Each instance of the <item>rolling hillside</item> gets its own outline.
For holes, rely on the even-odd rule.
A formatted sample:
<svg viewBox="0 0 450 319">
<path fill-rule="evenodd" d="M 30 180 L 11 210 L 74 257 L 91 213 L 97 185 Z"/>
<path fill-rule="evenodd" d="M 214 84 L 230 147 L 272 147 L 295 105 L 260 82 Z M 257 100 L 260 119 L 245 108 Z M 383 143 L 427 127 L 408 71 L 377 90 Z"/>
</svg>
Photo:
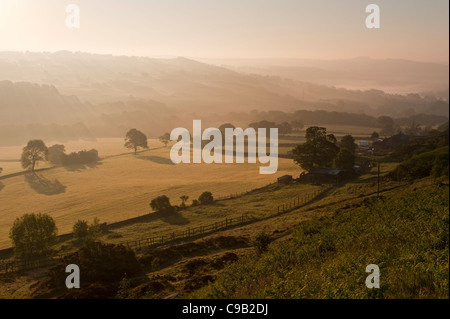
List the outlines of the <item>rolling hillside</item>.
<svg viewBox="0 0 450 319">
<path fill-rule="evenodd" d="M 277 177 L 287 174 L 298 175 L 302 170 L 289 159 L 279 159 L 279 167 L 276 175 L 259 175 L 259 164 L 184 164 L 174 165 L 169 158 L 169 148 L 160 148 L 142 152 L 136 156 L 129 154 L 109 157 L 94 165 L 86 165 L 56 168 L 34 174 L 26 174 L 0 180 L 0 248 L 8 248 L 11 244 L 7 234 L 15 219 L 26 213 L 46 213 L 54 217 L 61 234 L 70 232 L 74 223 L 79 219 L 92 220 L 97 217 L 103 222 L 109 223 L 143 215 L 150 212 L 149 202 L 158 195 L 167 195 L 174 206 L 181 203 L 180 196 L 188 195 L 192 201 L 205 191 L 211 191 L 215 197 L 226 196 L 247 191 L 275 182 Z"/>
</svg>

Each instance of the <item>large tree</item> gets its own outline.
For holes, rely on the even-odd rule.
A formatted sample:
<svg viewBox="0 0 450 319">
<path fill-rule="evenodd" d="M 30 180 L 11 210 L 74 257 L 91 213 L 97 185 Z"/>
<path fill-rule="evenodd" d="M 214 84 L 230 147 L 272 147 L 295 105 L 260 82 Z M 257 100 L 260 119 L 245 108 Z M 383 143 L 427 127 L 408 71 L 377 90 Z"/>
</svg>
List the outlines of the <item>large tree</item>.
<svg viewBox="0 0 450 319">
<path fill-rule="evenodd" d="M 125 147 L 129 149 L 134 149 L 134 154 L 136 154 L 138 148 L 140 147 L 145 149 L 148 148 L 147 141 L 147 136 L 143 133 L 140 131 L 136 129 L 130 129 L 126 135 L 125 142 Z"/>
<path fill-rule="evenodd" d="M 327 135 L 326 128 L 320 127 L 309 127 L 306 132 L 306 143 L 299 145 L 294 149 L 293 148 L 294 161 L 304 169 L 308 171 L 316 167 L 331 167 L 339 149 L 335 144 L 335 139 L 333 135 Z"/>
<path fill-rule="evenodd" d="M 150 202 L 150 207 L 155 211 L 165 212 L 169 212 L 173 211 L 173 208 L 168 197 L 166 195 L 162 195 L 155 198 Z"/>
<path fill-rule="evenodd" d="M 63 145 L 56 144 L 50 147 L 49 148 L 48 157 L 48 161 L 53 164 L 56 165 L 61 165 L 63 162 L 64 156 L 66 155 L 65 152 L 65 146 Z"/>
<path fill-rule="evenodd" d="M 352 169 L 355 163 L 355 154 L 346 148 L 341 148 L 335 159 L 335 164 L 336 168 L 341 169 Z"/>
<path fill-rule="evenodd" d="M 12 239 L 14 246 L 16 255 L 20 257 L 32 257 L 45 255 L 50 252 L 51 245 L 56 242 L 57 228 L 54 219 L 46 214 L 26 214 L 21 217 L 16 219 L 10 231 L 10 238 Z"/>
<path fill-rule="evenodd" d="M 351 135 L 346 135 L 342 137 L 340 146 L 342 149 L 346 149 L 352 153 L 353 154 L 355 153 L 357 145 L 355 144 L 355 140 L 353 136 Z"/>
<path fill-rule="evenodd" d="M 45 144 L 42 140 L 30 140 L 27 145 L 23 149 L 22 155 L 21 157 L 21 161 L 23 168 L 27 169 L 31 169 L 33 173 L 36 165 L 38 161 L 46 161 L 48 158 L 48 153 L 49 151 Z"/>
</svg>

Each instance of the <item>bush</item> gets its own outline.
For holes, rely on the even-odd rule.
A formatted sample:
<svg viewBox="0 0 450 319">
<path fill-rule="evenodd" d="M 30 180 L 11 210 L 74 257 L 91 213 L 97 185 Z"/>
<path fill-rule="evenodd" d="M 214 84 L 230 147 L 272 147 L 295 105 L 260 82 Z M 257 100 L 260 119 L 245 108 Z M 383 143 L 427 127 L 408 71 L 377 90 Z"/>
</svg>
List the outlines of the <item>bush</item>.
<svg viewBox="0 0 450 319">
<path fill-rule="evenodd" d="M 93 241 L 99 237 L 101 235 L 102 231 L 98 218 L 94 218 L 94 220 L 92 224 L 88 225 L 88 221 L 81 220 L 77 221 L 73 227 L 73 234 L 74 238 L 80 241 L 84 240 L 89 239 Z"/>
<path fill-rule="evenodd" d="M 16 219 L 10 231 L 10 237 L 13 242 L 16 255 L 24 258 L 40 256 L 50 254 L 52 244 L 56 243 L 57 228 L 54 219 L 46 214 L 26 214 L 21 217 Z"/>
<path fill-rule="evenodd" d="M 165 195 L 161 195 L 163 196 L 159 196 L 152 200 L 150 204 L 151 208 L 155 211 L 166 212 L 172 212 L 174 209 L 170 203 L 170 202 L 169 198 Z"/>
<path fill-rule="evenodd" d="M 398 167 L 387 175 L 392 179 L 398 181 L 420 179 L 432 175 L 438 177 L 448 171 L 449 159 L 449 146 L 437 149 L 414 156 L 410 159 L 401 163 Z"/>
<path fill-rule="evenodd" d="M 267 251 L 268 249 L 268 245 L 270 244 L 271 240 L 270 236 L 265 233 L 266 232 L 261 232 L 261 233 L 257 235 L 254 241 L 254 245 L 257 251 L 258 255 L 259 255 Z"/>
<path fill-rule="evenodd" d="M 79 240 L 83 239 L 87 237 L 89 233 L 89 226 L 87 221 L 83 220 L 79 220 L 74 224 L 73 229 L 73 234 L 74 238 Z"/>
<path fill-rule="evenodd" d="M 192 206 L 195 206 L 193 207 L 198 206 L 200 205 L 200 203 L 197 199 L 193 199 L 195 200 L 192 200 Z"/>
<path fill-rule="evenodd" d="M 141 267 L 137 260 L 135 253 L 131 250 L 122 245 L 106 244 L 88 241 L 79 251 L 65 257 L 54 267 L 49 270 L 46 278 L 38 283 L 35 292 L 40 295 L 44 290 L 57 291 L 61 289 L 66 289 L 64 283 L 67 276 L 65 269 L 68 264 L 75 264 L 79 266 L 81 271 L 83 289 L 77 289 L 69 290 L 68 294 L 62 297 L 81 298 L 113 298 L 119 289 L 121 279 L 125 276 L 131 277 L 141 272 Z"/>
<path fill-rule="evenodd" d="M 214 202 L 214 200 L 213 196 L 211 192 L 205 191 L 207 192 L 204 192 L 199 196 L 198 201 L 201 203 L 199 204 L 205 205 L 210 204 Z"/>
</svg>

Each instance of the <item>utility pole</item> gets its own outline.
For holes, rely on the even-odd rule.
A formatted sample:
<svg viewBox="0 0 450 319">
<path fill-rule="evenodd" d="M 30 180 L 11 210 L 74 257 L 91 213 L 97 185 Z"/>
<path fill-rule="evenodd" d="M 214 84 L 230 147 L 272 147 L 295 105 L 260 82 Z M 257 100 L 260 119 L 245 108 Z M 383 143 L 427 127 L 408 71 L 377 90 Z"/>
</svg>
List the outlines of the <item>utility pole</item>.
<svg viewBox="0 0 450 319">
<path fill-rule="evenodd" d="M 380 163 L 381 162 L 377 161 L 378 177 L 378 184 L 377 197 L 379 197 L 380 191 Z"/>
</svg>

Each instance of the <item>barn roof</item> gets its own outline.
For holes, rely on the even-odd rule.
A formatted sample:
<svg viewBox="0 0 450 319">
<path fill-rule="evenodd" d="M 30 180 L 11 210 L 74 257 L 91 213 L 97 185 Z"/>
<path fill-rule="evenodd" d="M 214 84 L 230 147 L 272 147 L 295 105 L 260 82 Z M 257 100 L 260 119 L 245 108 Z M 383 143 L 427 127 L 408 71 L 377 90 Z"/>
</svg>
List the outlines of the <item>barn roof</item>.
<svg viewBox="0 0 450 319">
<path fill-rule="evenodd" d="M 333 176 L 338 175 L 342 172 L 343 172 L 342 170 L 334 169 L 314 169 L 310 171 L 310 174 L 325 175 L 331 175 Z"/>
</svg>

